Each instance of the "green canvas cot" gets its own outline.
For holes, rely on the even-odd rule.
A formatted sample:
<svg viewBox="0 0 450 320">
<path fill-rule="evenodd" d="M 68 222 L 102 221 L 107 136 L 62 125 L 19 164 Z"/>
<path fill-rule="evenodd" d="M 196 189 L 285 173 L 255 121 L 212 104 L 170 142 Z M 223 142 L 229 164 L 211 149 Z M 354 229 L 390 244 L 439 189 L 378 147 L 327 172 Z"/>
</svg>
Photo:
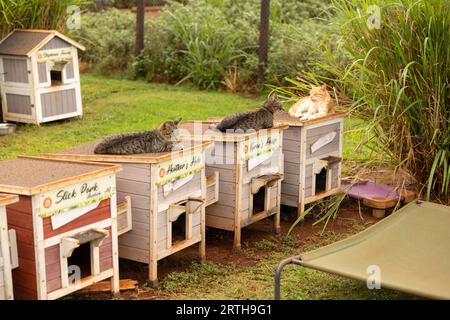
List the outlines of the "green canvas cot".
<svg viewBox="0 0 450 320">
<path fill-rule="evenodd" d="M 275 298 L 280 299 L 280 290 L 281 270 L 288 264 L 293 263 L 306 267 L 366 282 L 369 278 L 368 267 L 373 266 L 379 266 L 381 287 L 393 289 L 420 296 L 436 299 L 450 299 L 450 207 L 428 202 L 418 202 L 411 203 L 372 226 L 361 232 L 346 239 L 304 254 L 284 260 L 278 267 L 275 278 Z"/>
</svg>

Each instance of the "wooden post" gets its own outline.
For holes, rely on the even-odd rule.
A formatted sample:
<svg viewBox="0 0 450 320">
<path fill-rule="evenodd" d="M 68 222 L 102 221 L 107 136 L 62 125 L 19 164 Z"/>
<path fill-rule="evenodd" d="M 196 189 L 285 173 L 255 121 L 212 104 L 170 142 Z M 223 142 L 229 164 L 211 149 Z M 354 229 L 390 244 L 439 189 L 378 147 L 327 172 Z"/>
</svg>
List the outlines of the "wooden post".
<svg viewBox="0 0 450 320">
<path fill-rule="evenodd" d="M 136 24 L 136 38 L 135 55 L 138 56 L 140 55 L 144 47 L 144 35 L 145 13 L 145 0 L 137 0 Z"/>
<path fill-rule="evenodd" d="M 158 216 L 158 205 L 157 201 L 158 197 L 158 189 L 156 185 L 157 177 L 157 166 L 152 164 L 151 169 L 151 179 L 152 183 L 150 191 L 150 224 L 149 247 L 149 277 L 148 284 L 153 288 L 158 286 L 157 268 L 158 258 L 157 228 Z"/>
<path fill-rule="evenodd" d="M 265 75 L 268 59 L 269 32 L 270 16 L 270 0 L 261 0 L 261 13 L 260 32 L 259 55 L 258 75 L 258 79 L 260 83 L 264 83 L 265 79 Z"/>
</svg>

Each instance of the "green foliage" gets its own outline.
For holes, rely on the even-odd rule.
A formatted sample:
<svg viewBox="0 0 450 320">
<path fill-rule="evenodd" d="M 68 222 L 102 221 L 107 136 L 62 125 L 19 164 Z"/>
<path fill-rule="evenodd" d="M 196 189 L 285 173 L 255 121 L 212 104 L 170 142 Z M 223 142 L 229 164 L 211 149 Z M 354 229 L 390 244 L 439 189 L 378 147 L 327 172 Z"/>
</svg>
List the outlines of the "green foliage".
<svg viewBox="0 0 450 320">
<path fill-rule="evenodd" d="M 146 47 L 142 59 L 146 65 L 144 72 L 151 79 L 162 74 L 168 80 L 183 81 L 188 79 L 201 88 L 214 88 L 219 86 L 225 75 L 227 68 L 238 62 L 244 54 L 237 46 L 240 33 L 235 31 L 218 9 L 211 6 L 206 6 L 195 3 L 190 6 L 186 6 L 174 3 L 171 10 L 166 11 L 154 22 L 150 22 L 147 26 L 147 36 Z M 164 66 L 163 70 L 157 66 Z"/>
<path fill-rule="evenodd" d="M 276 244 L 273 242 L 267 239 L 263 239 L 255 243 L 255 248 L 258 250 L 264 251 L 267 250 L 271 250 L 276 248 Z"/>
<path fill-rule="evenodd" d="M 188 81 L 201 88 L 216 88 L 224 86 L 233 91 L 252 87 L 256 79 L 258 60 L 260 5 L 260 0 L 239 1 L 235 0 L 191 0 L 185 4 L 172 0 L 156 19 L 147 19 L 146 24 L 144 53 L 137 59 L 131 58 L 132 52 L 127 41 L 133 41 L 133 37 L 128 37 L 125 42 L 113 33 L 104 33 L 104 29 L 117 30 L 116 25 L 121 16 L 127 21 L 126 13 L 114 13 L 115 19 L 110 19 L 111 13 L 106 11 L 94 16 L 87 15 L 83 20 L 80 40 L 93 53 L 83 57 L 93 64 L 103 60 L 110 61 L 109 65 L 121 72 L 133 68 L 135 76 L 144 77 L 151 81 L 163 81 L 174 83 Z M 324 54 L 319 50 L 321 43 L 328 41 L 328 34 L 333 31 L 321 18 L 327 18 L 326 9 L 329 5 L 329 0 L 309 0 L 302 2 L 294 0 L 272 0 L 269 64 L 267 74 L 267 83 L 283 83 L 285 77 L 293 77 L 306 72 L 317 71 L 316 64 Z M 99 33 L 109 40 L 110 45 L 105 52 L 96 37 Z M 116 63 L 114 59 L 121 59 L 130 58 L 127 66 L 121 61 Z M 129 34 L 134 33 L 134 25 L 129 24 Z M 91 19 L 97 19 L 103 22 L 96 23 Z M 101 72 L 113 71 L 106 68 Z M 110 49 L 117 50 L 118 54 Z"/>
<path fill-rule="evenodd" d="M 89 2 L 85 0 L 55 0 L 51 1 L 45 0 L 0 0 L 0 39 L 16 28 L 52 29 L 64 31 L 67 17 L 67 8 L 72 5 L 81 6 Z"/>
<path fill-rule="evenodd" d="M 89 62 L 96 71 L 106 74 L 130 73 L 131 68 L 130 63 L 134 60 L 135 40 L 135 16 L 131 13 L 123 13 L 116 9 L 111 9 L 102 13 L 87 13 L 83 15 L 81 28 L 78 30 L 73 30 L 69 35 L 86 46 L 86 52 L 81 53 L 82 59 Z"/>
<path fill-rule="evenodd" d="M 359 1 L 335 0 L 334 6 L 337 13 L 343 47 L 351 58 L 351 63 L 344 65 L 330 57 L 329 63 L 323 66 L 339 80 L 335 83 L 353 100 L 350 106 L 357 115 L 371 122 L 368 129 L 371 134 L 368 142 L 377 146 L 379 151 L 389 156 L 398 166 L 406 169 L 416 178 L 419 188 L 427 197 L 450 203 L 450 48 L 450 2 L 446 0 L 419 0 Z M 368 9 L 375 4 L 381 8 L 381 28 L 371 28 L 370 19 L 373 12 Z"/>
<path fill-rule="evenodd" d="M 96 10 L 104 10 L 112 7 L 120 9 L 128 9 L 134 7 L 136 7 L 136 0 L 93 0 L 93 9 Z M 168 1 L 169 0 L 146 0 L 146 6 L 159 6 L 166 5 Z M 178 1 L 182 2 L 185 0 L 180 0 Z"/>
</svg>

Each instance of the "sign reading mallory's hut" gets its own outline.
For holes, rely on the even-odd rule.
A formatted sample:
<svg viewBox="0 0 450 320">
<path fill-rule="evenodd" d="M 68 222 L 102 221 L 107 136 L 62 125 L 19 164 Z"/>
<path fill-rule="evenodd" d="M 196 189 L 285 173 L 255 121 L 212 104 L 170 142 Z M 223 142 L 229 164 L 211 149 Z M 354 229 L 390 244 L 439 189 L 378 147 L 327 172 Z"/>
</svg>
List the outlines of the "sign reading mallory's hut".
<svg viewBox="0 0 450 320">
<path fill-rule="evenodd" d="M 48 30 L 15 30 L 0 42 L 0 86 L 3 116 L 3 121 L 9 121 L 38 124 L 51 121 L 78 116 L 82 116 L 82 105 L 78 61 L 78 49 L 85 50 L 83 46 L 56 31 Z"/>
</svg>

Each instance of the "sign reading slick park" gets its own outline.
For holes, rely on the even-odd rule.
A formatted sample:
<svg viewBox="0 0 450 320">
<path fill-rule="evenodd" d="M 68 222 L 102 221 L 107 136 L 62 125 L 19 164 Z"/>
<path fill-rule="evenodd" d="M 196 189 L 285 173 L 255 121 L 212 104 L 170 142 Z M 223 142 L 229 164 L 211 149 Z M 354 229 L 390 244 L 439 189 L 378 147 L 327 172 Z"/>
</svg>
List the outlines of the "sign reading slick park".
<svg viewBox="0 0 450 320">
<path fill-rule="evenodd" d="M 39 211 L 39 215 L 43 218 L 50 217 L 54 215 L 60 214 L 110 198 L 114 192 L 113 188 L 115 181 L 113 175 L 108 175 L 85 182 L 71 185 L 41 193 L 39 197 L 40 204 Z"/>
</svg>

